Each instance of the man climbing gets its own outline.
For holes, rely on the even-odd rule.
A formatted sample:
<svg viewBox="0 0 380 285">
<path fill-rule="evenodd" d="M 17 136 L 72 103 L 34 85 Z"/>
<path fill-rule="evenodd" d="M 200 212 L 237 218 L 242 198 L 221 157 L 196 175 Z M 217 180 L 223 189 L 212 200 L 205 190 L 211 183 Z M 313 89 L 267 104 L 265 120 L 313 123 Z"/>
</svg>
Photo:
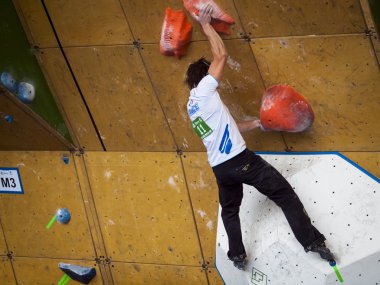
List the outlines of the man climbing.
<svg viewBox="0 0 380 285">
<path fill-rule="evenodd" d="M 203 58 L 191 64 L 187 70 L 185 82 L 190 89 L 190 95 L 187 107 L 189 116 L 195 131 L 202 140 L 207 150 L 209 164 L 212 168 L 216 178 L 219 191 L 219 201 L 222 208 L 221 216 L 228 236 L 229 246 L 228 257 L 238 269 L 244 270 L 246 262 L 246 253 L 243 243 L 239 215 L 239 211 L 243 196 L 243 183 L 253 186 L 259 191 L 277 204 L 282 210 L 296 238 L 304 248 L 306 252 L 310 251 L 319 253 L 322 259 L 333 260 L 334 256 L 325 245 L 325 238 L 312 224 L 300 200 L 284 177 L 273 167 L 253 152 L 248 150 L 241 133 L 261 127 L 259 119 L 236 123 L 227 108 L 221 100 L 217 90 L 218 85 L 222 77 L 228 55 L 223 42 L 221 38 L 210 24 L 212 8 L 206 4 L 200 11 L 198 20 L 210 43 L 213 59 L 211 63 Z"/>
</svg>

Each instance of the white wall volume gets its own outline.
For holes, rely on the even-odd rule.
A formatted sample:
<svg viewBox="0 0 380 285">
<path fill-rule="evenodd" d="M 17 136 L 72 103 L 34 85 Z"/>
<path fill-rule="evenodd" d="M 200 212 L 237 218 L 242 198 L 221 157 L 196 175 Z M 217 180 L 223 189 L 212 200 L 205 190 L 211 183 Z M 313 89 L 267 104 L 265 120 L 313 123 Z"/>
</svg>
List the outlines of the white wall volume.
<svg viewBox="0 0 380 285">
<path fill-rule="evenodd" d="M 337 258 L 337 266 L 345 284 L 354 285 L 380 285 L 380 180 L 365 171 L 339 153 L 303 153 L 295 154 L 261 154 L 261 156 L 274 166 L 291 184 L 303 203 L 313 224 L 327 239 L 326 243 Z M 296 240 L 280 208 L 253 187 L 244 185 L 244 196 L 240 214 L 244 242 L 248 257 L 248 265 L 245 271 L 238 271 L 227 258 L 228 244 L 227 236 L 219 213 L 216 249 L 216 266 L 226 285 L 244 285 L 248 284 L 261 285 L 294 285 L 298 284 L 313 285 L 331 285 L 340 283 L 332 267 L 316 253 L 306 253 L 301 245 Z"/>
</svg>

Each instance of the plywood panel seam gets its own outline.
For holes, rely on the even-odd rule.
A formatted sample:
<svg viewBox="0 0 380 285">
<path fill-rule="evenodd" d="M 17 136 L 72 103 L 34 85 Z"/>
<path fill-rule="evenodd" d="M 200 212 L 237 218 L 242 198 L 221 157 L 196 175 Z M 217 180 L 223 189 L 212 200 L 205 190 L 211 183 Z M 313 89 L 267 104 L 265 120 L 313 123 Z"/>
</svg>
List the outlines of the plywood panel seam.
<svg viewBox="0 0 380 285">
<path fill-rule="evenodd" d="M 380 42 L 379 37 L 376 31 L 374 23 L 369 5 L 368 0 L 360 0 L 360 5 L 363 16 L 364 19 L 367 26 L 367 32 L 369 33 L 372 45 L 372 47 L 376 56 L 379 68 L 380 68 Z"/>
<path fill-rule="evenodd" d="M 11 257 L 15 259 L 20 258 L 29 258 L 38 259 L 55 260 L 61 260 L 63 259 L 71 261 L 83 261 L 96 262 L 96 260 L 95 259 L 81 258 L 60 257 L 44 256 L 25 255 L 24 255 L 16 255 Z"/>
<path fill-rule="evenodd" d="M 292 147 L 289 148 L 289 146 L 287 142 L 286 143 L 286 139 L 283 132 L 279 133 L 281 134 L 281 137 L 283 141 L 285 147 L 284 150 L 286 152 L 288 152 L 292 150 Z"/>
<path fill-rule="evenodd" d="M 35 41 L 32 34 L 30 29 L 28 25 L 27 26 L 27 21 L 25 20 L 25 16 L 17 0 L 12 0 L 14 6 L 19 18 L 24 30 L 26 35 L 29 42 L 30 43 L 34 43 Z"/>
<path fill-rule="evenodd" d="M 340 150 L 339 150 L 336 152 L 343 153 L 341 152 L 350 153 L 373 153 L 375 154 L 380 152 L 380 148 L 377 150 L 353 150 L 355 151 L 351 150 L 346 151 Z"/>
<path fill-rule="evenodd" d="M 171 266 L 185 267 L 198 268 L 204 270 L 204 267 L 197 265 L 186 264 L 170 263 L 160 263 L 146 262 L 128 261 L 112 260 L 110 264 L 114 263 L 131 264 L 149 265 L 162 266 L 173 267 Z M 208 266 L 211 267 L 213 266 Z"/>
<path fill-rule="evenodd" d="M 79 140 L 75 132 L 67 114 L 59 98 L 54 91 L 55 90 L 53 82 L 50 77 L 49 74 L 45 68 L 45 67 L 41 62 L 41 58 L 37 56 L 37 60 L 40 66 L 48 84 L 49 88 L 53 91 L 52 94 L 60 112 L 62 115 L 66 125 L 68 128 L 71 137 L 75 146 L 80 148 L 80 145 Z"/>
<path fill-rule="evenodd" d="M 264 79 L 262 75 L 262 73 L 258 64 L 257 65 L 256 57 L 253 50 L 251 49 L 253 48 L 250 48 L 254 63 L 256 65 L 258 72 L 259 73 L 261 82 L 264 87 L 264 89 L 268 87 L 266 85 Z"/>
<path fill-rule="evenodd" d="M 83 156 L 79 155 L 80 156 L 75 156 L 74 163 L 81 191 L 82 198 L 85 209 L 86 215 L 90 230 L 92 240 L 96 255 L 96 260 L 104 259 L 104 256 L 107 257 L 107 254 L 102 235 L 100 228 L 99 221 L 96 214 L 96 210 L 93 198 L 92 196 L 90 183 L 88 177 L 87 171 Z M 109 278 L 107 272 L 103 272 L 106 268 L 99 266 L 101 273 L 103 281 L 109 284 L 107 281 Z"/>
<path fill-rule="evenodd" d="M 37 41 L 35 37 L 33 36 L 32 29 L 29 25 L 27 20 L 25 19 L 27 18 L 22 8 L 24 4 L 25 3 L 20 3 L 20 0 L 12 0 L 14 6 L 19 18 L 24 30 L 26 35 L 29 42 L 29 43 L 33 44 L 35 48 L 39 48 L 38 44 L 37 46 Z M 54 45 L 48 46 L 49 45 L 44 45 L 44 48 L 56 48 L 56 45 L 52 44 Z"/>
<path fill-rule="evenodd" d="M 49 13 L 44 0 L 41 0 L 43 7 L 51 27 L 56 40 L 61 51 L 68 68 L 72 77 L 76 87 L 81 97 L 92 123 L 94 127 L 98 138 L 104 150 L 106 151 L 106 148 L 102 140 L 94 119 L 91 113 L 87 103 L 80 88 L 79 84 L 76 78 L 69 61 L 67 57 L 63 48 L 60 40 Z"/>
<path fill-rule="evenodd" d="M 133 150 L 131 151 L 117 150 L 113 150 L 111 151 L 107 151 L 105 152 L 112 153 L 116 153 L 120 154 L 127 153 L 151 153 L 149 154 L 156 153 L 167 153 L 165 154 L 172 153 L 176 154 L 179 152 L 175 150 L 169 151 L 163 151 L 159 150 L 153 151 L 146 150 L 142 151 Z M 84 151 L 84 153 L 89 153 L 87 152 L 96 153 L 104 153 L 104 151 L 94 151 L 90 150 L 92 151 Z M 195 151 L 193 152 L 197 152 L 199 151 Z M 184 150 L 183 152 L 185 152 Z M 99 164 L 101 164 L 100 162 Z M 122 165 L 121 163 L 120 165 Z"/>
<path fill-rule="evenodd" d="M 90 230 L 92 240 L 97 260 L 100 258 L 107 258 L 107 253 L 102 234 L 100 229 L 100 225 L 96 210 L 95 202 L 92 195 L 91 187 L 90 182 L 88 176 L 86 165 L 82 154 L 74 157 L 74 163 L 83 202 L 85 209 L 87 219 Z M 103 281 L 107 284 L 113 284 L 111 275 L 109 271 L 105 268 L 99 266 L 102 276 Z"/>
<path fill-rule="evenodd" d="M 9 251 L 9 249 L 5 234 L 5 231 L 4 233 L 2 222 L 0 217 L 0 231 L 2 234 L 5 244 L 7 253 L 6 256 L 8 255 Z"/>
<path fill-rule="evenodd" d="M 235 0 L 233 0 L 233 4 L 234 6 L 240 21 L 242 30 L 243 30 L 243 34 L 241 39 L 243 39 L 244 41 L 244 37 L 247 36 L 248 36 L 248 42 L 247 39 L 246 41 L 248 45 L 251 41 L 251 37 L 252 37 L 251 33 L 248 35 L 247 35 L 246 31 L 244 27 L 244 25 L 242 25 L 242 21 L 240 16 L 238 12 L 238 10 L 236 6 Z M 254 63 L 256 66 L 259 73 L 262 85 L 265 87 L 265 82 L 262 75 L 256 60 L 255 55 L 252 49 L 250 48 Z"/>
<path fill-rule="evenodd" d="M 262 37 L 264 36 L 258 37 L 252 37 L 252 38 L 253 44 L 255 40 L 268 39 L 296 39 L 301 38 L 299 39 L 308 38 L 327 38 L 342 37 L 346 37 L 357 36 L 366 37 L 366 32 L 364 31 L 361 33 L 349 33 L 329 34 L 317 34 L 301 35 L 281 36 L 268 36 Z"/>
<path fill-rule="evenodd" d="M 4 241 L 6 247 L 7 255 L 4 256 L 7 257 L 9 259 L 13 275 L 14 279 L 16 280 L 16 284 L 18 284 L 16 276 L 12 259 L 13 255 L 13 252 L 10 252 L 9 249 L 7 241 L 3 227 L 2 222 L 0 217 L 0 232 L 2 233 Z"/>
<path fill-rule="evenodd" d="M 170 126 L 168 118 L 164 110 L 162 102 L 160 100 L 155 87 L 152 79 L 147 68 L 145 61 L 141 53 L 140 48 L 139 51 L 139 55 L 141 59 L 146 73 L 149 81 L 151 85 L 156 98 L 161 110 L 165 120 L 165 122 L 167 125 L 169 130 L 172 137 L 172 139 L 175 144 L 177 150 L 179 150 L 178 144 L 175 138 L 174 133 L 174 132 Z"/>
<path fill-rule="evenodd" d="M 0 87 L 0 95 L 4 95 L 5 96 L 15 105 L 22 111 L 27 114 L 27 115 L 41 126 L 57 140 L 67 149 L 65 150 L 74 150 L 76 149 L 74 145 L 73 145 L 64 138 L 59 132 L 54 129 L 43 119 L 38 115 L 30 108 L 24 104 L 22 103 L 17 99 L 7 90 L 1 86 Z"/>
<path fill-rule="evenodd" d="M 247 32 L 243 24 L 243 22 L 239 13 L 236 5 L 235 0 L 233 0 L 233 4 L 236 14 L 238 17 L 239 22 L 239 26 L 240 26 L 243 32 L 241 33 L 240 34 L 241 37 L 239 38 L 241 39 L 250 41 L 252 36 L 252 34 Z M 228 39 L 222 39 L 225 40 L 230 40 Z M 235 38 L 230 38 L 233 39 Z M 236 23 L 235 24 L 236 26 Z"/>
<path fill-rule="evenodd" d="M 180 157 L 181 166 L 184 178 L 184 182 L 185 182 L 188 199 L 189 199 L 190 207 L 192 215 L 193 223 L 196 231 L 197 237 L 198 242 L 202 258 L 202 270 L 208 271 L 207 270 L 208 266 L 209 265 L 205 263 L 205 260 L 203 250 L 199 233 L 198 227 L 195 216 L 193 205 L 191 197 L 188 183 L 184 166 L 182 155 Z M 209 285 L 210 285 L 210 282 L 207 274 L 206 273 L 206 278 Z"/>
<path fill-rule="evenodd" d="M 240 37 L 236 37 L 224 38 L 223 39 L 224 42 L 240 40 L 243 41 L 247 41 L 248 38 L 246 38 L 245 39 L 244 34 Z M 157 51 L 159 50 L 159 46 L 158 48 L 159 42 L 138 42 L 142 45 L 151 46 L 157 46 Z M 199 43 L 203 42 L 207 43 L 210 41 L 206 40 L 201 39 L 197 40 L 192 40 L 189 42 L 190 46 L 192 43 Z M 125 44 L 121 46 L 130 46 Z M 114 46 L 112 45 L 111 45 L 109 46 Z"/>
<path fill-rule="evenodd" d="M 78 48 L 78 49 L 83 48 L 93 48 L 112 47 L 135 47 L 136 45 L 136 43 L 132 43 L 130 44 L 98 44 L 80 45 L 66 45 L 63 47 L 61 48 L 65 49 Z M 41 47 L 43 48 L 39 48 L 39 50 L 43 51 L 44 50 L 54 49 L 58 47 Z M 151 43 L 154 44 L 158 44 L 156 43 Z"/>
<path fill-rule="evenodd" d="M 121 10 L 122 8 L 123 14 L 125 19 L 129 30 L 132 36 L 134 42 L 133 45 L 135 44 L 136 39 L 134 34 L 131 28 L 131 26 L 128 18 L 123 5 L 121 2 L 121 0 L 118 1 L 118 2 L 120 6 Z"/>
<path fill-rule="evenodd" d="M 163 108 L 163 106 L 160 100 L 155 87 L 153 83 L 153 81 L 150 75 L 144 59 L 142 55 L 140 50 L 140 46 L 138 42 L 135 42 L 138 50 L 141 61 L 142 61 L 145 72 L 151 85 L 156 98 L 161 110 L 165 120 L 166 125 L 167 125 L 171 135 L 173 142 L 175 143 L 176 149 L 179 149 L 177 141 L 175 139 L 174 133 L 170 126 L 167 115 L 166 114 Z M 128 18 L 124 8 L 120 0 L 118 1 L 121 6 L 126 20 L 130 31 L 134 40 L 134 41 L 137 39 L 136 38 L 132 30 L 131 30 Z"/>
</svg>

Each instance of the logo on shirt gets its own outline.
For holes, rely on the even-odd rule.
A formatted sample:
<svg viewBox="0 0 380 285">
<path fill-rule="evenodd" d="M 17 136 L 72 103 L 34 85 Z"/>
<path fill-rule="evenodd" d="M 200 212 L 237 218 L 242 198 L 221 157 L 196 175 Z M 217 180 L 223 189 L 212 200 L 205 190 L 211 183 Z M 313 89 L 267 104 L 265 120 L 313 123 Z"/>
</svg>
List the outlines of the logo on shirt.
<svg viewBox="0 0 380 285">
<path fill-rule="evenodd" d="M 193 104 L 195 105 L 190 105 L 192 104 L 192 100 L 189 105 L 188 113 L 190 117 L 191 116 L 197 112 L 198 110 L 199 112 L 199 107 L 198 103 Z"/>
<path fill-rule="evenodd" d="M 232 141 L 231 141 L 229 132 L 228 127 L 229 126 L 227 123 L 219 148 L 219 150 L 222 154 L 224 153 L 229 154 L 231 150 L 232 146 Z"/>
</svg>

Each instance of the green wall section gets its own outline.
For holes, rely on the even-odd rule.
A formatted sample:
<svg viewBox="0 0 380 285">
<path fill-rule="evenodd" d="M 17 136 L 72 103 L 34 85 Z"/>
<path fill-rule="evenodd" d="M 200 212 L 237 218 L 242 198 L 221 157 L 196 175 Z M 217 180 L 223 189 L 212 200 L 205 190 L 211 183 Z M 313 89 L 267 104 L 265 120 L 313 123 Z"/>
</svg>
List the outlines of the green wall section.
<svg viewBox="0 0 380 285">
<path fill-rule="evenodd" d="M 372 14 L 375 24 L 377 32 L 378 33 L 380 33 L 380 0 L 369 0 L 369 3 Z"/>
<path fill-rule="evenodd" d="M 72 142 L 67 128 L 56 104 L 46 81 L 24 31 L 15 9 L 11 0 L 0 0 L 0 72 L 10 72 L 17 82 L 25 81 L 34 85 L 36 94 L 34 101 L 28 105 L 32 110 L 38 114 L 49 124 L 71 142 Z"/>
</svg>

